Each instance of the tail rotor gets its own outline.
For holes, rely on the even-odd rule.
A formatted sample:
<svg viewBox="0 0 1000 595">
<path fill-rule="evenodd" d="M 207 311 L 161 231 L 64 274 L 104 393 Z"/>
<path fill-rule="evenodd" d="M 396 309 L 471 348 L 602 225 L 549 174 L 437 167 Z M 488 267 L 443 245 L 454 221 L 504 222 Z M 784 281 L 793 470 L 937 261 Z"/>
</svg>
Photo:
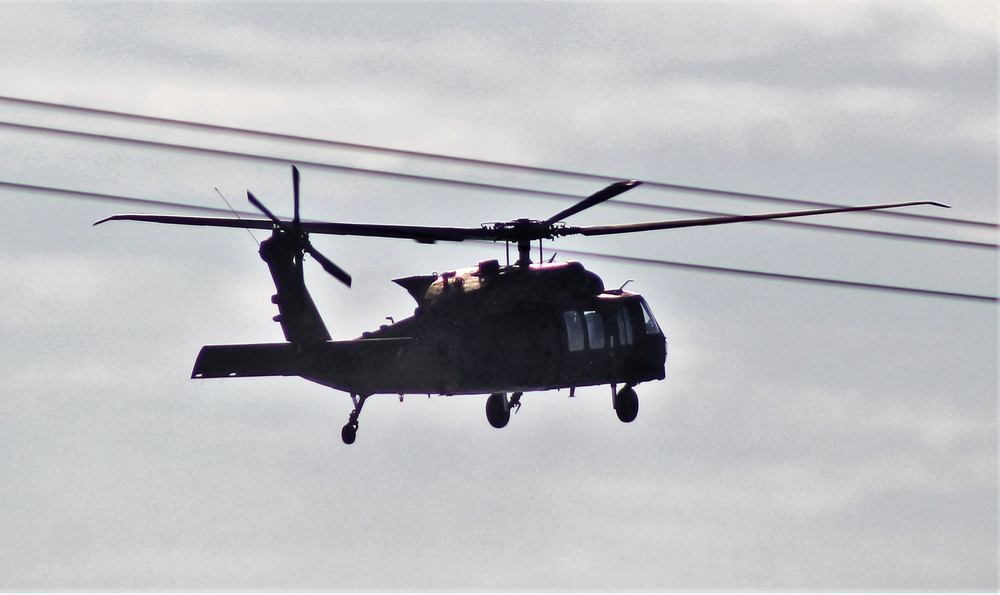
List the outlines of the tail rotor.
<svg viewBox="0 0 1000 595">
<path fill-rule="evenodd" d="M 295 254 L 295 264 L 301 276 L 303 268 L 303 254 L 307 253 L 311 256 L 322 266 L 325 271 L 350 288 L 352 281 L 352 276 L 314 248 L 309 240 L 308 233 L 303 230 L 300 215 L 300 175 L 298 170 L 293 164 L 292 169 L 294 210 L 293 218 L 290 222 L 282 220 L 275 215 L 258 199 L 250 191 L 246 192 L 250 203 L 272 221 L 276 228 L 288 236 L 294 243 L 296 249 Z"/>
</svg>

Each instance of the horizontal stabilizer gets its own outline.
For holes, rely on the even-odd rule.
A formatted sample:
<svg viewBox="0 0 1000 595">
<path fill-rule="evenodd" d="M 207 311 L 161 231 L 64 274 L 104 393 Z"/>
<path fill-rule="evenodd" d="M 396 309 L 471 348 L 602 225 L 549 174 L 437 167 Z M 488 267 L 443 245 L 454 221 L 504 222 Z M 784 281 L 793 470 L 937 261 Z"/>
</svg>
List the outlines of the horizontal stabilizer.
<svg viewBox="0 0 1000 595">
<path fill-rule="evenodd" d="M 361 367 L 369 359 L 383 359 L 403 345 L 411 342 L 413 338 L 385 338 L 381 339 L 359 339 L 347 341 L 331 341 L 323 343 L 306 345 L 287 342 L 266 344 L 222 345 L 203 346 L 198 356 L 192 374 L 192 378 L 211 378 L 312 375 L 326 371 L 343 370 Z"/>
<path fill-rule="evenodd" d="M 192 374 L 192 378 L 212 378 L 297 375 L 299 355 L 297 346 L 291 343 L 272 344 L 226 345 L 206 346 L 202 348 L 197 358 Z"/>
</svg>

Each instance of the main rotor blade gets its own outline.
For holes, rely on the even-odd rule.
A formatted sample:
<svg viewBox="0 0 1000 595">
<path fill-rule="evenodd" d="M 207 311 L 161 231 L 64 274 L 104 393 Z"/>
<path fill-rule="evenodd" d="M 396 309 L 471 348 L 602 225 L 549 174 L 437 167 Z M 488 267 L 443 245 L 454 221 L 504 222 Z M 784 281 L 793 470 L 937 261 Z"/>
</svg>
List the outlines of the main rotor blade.
<svg viewBox="0 0 1000 595">
<path fill-rule="evenodd" d="M 912 202 L 850 207 L 751 215 L 723 216 L 697 219 L 615 225 L 567 228 L 555 231 L 559 235 L 572 235 L 597 236 L 689 227 L 717 225 L 744 222 L 799 217 L 826 214 L 886 209 L 920 205 L 930 205 L 947 208 L 951 207 L 941 203 L 929 201 Z"/>
<path fill-rule="evenodd" d="M 300 222 L 301 232 L 335 235 L 408 239 L 423 243 L 433 243 L 437 241 L 462 241 L 466 239 L 494 240 L 497 233 L 492 230 L 472 228 L 422 227 L 417 226 L 314 222 Z M 122 214 L 105 218 L 95 223 L 96 225 L 110 221 L 135 221 L 194 226 L 258 229 L 270 230 L 276 227 L 282 227 L 283 223 L 276 218 L 272 220 L 164 215 L 130 214 Z"/>
<path fill-rule="evenodd" d="M 408 239 L 423 243 L 434 243 L 438 241 L 488 240 L 517 241 L 508 229 L 442 227 L 344 223 L 320 222 L 300 222 L 300 232 L 335 235 Z M 948 208 L 944 204 L 928 201 L 900 203 L 751 215 L 708 217 L 708 218 L 616 225 L 556 228 L 549 230 L 556 236 L 578 235 L 591 236 L 609 235 L 668 229 L 809 216 L 814 215 L 876 210 L 921 205 L 930 205 Z M 253 229 L 271 229 L 276 226 L 283 229 L 285 224 L 266 209 L 249 191 L 248 196 L 253 204 L 272 219 L 270 220 L 237 219 L 160 215 L 116 215 L 99 221 L 94 225 L 115 220 L 128 220 L 172 224 Z"/>
<path fill-rule="evenodd" d="M 95 226 L 110 221 L 121 221 L 125 220 L 169 224 L 197 226 L 204 226 L 270 230 L 277 226 L 273 220 L 249 219 L 237 219 L 227 218 L 165 215 L 126 214 L 109 216 L 94 223 Z"/>
<path fill-rule="evenodd" d="M 580 202 L 560 212 L 546 220 L 545 223 L 550 225 L 563 220 L 575 214 L 608 200 L 642 184 L 640 181 L 633 180 L 617 182 L 597 192 Z"/>
<path fill-rule="evenodd" d="M 422 243 L 434 243 L 438 241 L 462 241 L 466 239 L 497 239 L 494 231 L 481 228 L 463 228 L 420 226 L 309 222 L 296 221 L 290 231 L 287 223 L 276 216 L 258 199 L 248 190 L 247 196 L 250 203 L 268 217 L 269 221 L 263 220 L 161 215 L 126 214 L 110 216 L 93 224 L 97 225 L 110 221 L 127 220 L 181 225 L 257 229 L 272 229 L 276 227 L 287 232 L 291 231 L 297 235 L 304 233 L 409 239 Z M 298 170 L 293 166 L 293 181 L 297 195 Z M 296 201 L 296 217 L 298 217 L 298 210 Z"/>
<path fill-rule="evenodd" d="M 458 242 L 468 239 L 478 239 L 491 240 L 496 239 L 497 233 L 493 230 L 482 228 L 472 228 L 367 224 L 312 222 L 304 222 L 300 225 L 305 232 L 332 235 L 341 235 L 409 239 L 422 243 L 434 243 L 438 241 L 454 241 Z"/>
<path fill-rule="evenodd" d="M 350 288 L 353 281 L 351 275 L 327 258 L 321 253 L 310 245 L 307 244 L 305 249 L 312 257 L 316 259 L 327 272 Z"/>
</svg>

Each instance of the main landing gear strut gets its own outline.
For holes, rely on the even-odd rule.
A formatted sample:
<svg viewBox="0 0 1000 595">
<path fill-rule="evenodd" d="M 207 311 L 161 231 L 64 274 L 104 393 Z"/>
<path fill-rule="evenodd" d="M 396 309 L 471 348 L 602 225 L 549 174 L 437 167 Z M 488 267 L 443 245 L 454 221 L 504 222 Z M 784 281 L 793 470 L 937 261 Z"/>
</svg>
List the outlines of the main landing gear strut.
<svg viewBox="0 0 1000 595">
<path fill-rule="evenodd" d="M 359 423 L 358 419 L 363 406 L 369 395 L 359 395 L 352 394 L 351 397 L 355 406 L 350 415 L 348 423 L 342 429 L 342 439 L 344 443 L 349 445 L 355 443 Z"/>
</svg>

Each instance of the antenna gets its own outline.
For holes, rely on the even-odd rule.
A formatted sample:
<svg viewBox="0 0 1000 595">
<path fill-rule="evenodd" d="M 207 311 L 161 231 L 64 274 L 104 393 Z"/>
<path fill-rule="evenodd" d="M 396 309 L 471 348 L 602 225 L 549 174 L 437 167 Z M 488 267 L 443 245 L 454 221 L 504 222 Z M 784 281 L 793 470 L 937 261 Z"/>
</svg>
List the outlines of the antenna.
<svg viewBox="0 0 1000 595">
<path fill-rule="evenodd" d="M 238 219 L 242 220 L 242 219 L 236 210 L 232 206 L 216 186 L 214 189 L 230 210 Z M 260 247 L 260 243 L 252 232 L 250 228 L 246 228 L 248 233 L 250 234 L 252 238 L 259 248 Z"/>
</svg>

